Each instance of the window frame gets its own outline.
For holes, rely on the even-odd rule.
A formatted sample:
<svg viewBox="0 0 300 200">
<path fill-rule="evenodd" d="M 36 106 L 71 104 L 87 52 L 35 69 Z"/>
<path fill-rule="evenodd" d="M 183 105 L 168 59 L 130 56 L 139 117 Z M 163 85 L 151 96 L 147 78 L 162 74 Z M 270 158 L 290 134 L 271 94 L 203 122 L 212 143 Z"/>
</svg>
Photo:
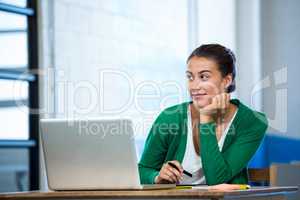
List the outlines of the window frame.
<svg viewBox="0 0 300 200">
<path fill-rule="evenodd" d="M 39 114 L 30 111 L 35 111 L 39 109 L 39 75 L 36 73 L 39 68 L 38 55 L 38 29 L 37 0 L 27 0 L 27 7 L 21 7 L 6 3 L 0 3 L 0 11 L 3 12 L 12 13 L 24 16 L 27 16 L 27 40 L 28 63 L 27 67 L 8 68 L 4 68 L 0 69 L 0 79 L 7 80 L 13 80 L 26 81 L 29 83 L 27 104 L 29 109 L 29 140 L 0 140 L 0 148 L 25 148 L 29 150 L 29 190 L 39 190 L 39 143 Z M 5 101 L 0 101 L 0 107 L 7 107 L 17 105 L 13 100 L 9 100 Z M 26 30 L 5 30 L 1 32 L 7 33 L 22 32 Z M 22 75 L 20 78 L 20 73 Z"/>
</svg>

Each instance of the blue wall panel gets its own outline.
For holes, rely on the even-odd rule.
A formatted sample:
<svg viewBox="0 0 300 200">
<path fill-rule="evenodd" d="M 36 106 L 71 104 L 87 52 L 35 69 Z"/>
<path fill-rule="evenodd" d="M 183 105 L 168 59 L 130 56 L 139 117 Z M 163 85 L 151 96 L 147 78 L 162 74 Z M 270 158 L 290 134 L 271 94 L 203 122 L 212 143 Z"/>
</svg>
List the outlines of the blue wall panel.
<svg viewBox="0 0 300 200">
<path fill-rule="evenodd" d="M 259 168 L 268 167 L 273 163 L 289 163 L 293 161 L 300 161 L 300 139 L 293 139 L 291 138 L 272 135 L 266 135 L 263 142 L 262 143 L 255 155 L 249 164 L 249 167 L 254 168 Z"/>
</svg>

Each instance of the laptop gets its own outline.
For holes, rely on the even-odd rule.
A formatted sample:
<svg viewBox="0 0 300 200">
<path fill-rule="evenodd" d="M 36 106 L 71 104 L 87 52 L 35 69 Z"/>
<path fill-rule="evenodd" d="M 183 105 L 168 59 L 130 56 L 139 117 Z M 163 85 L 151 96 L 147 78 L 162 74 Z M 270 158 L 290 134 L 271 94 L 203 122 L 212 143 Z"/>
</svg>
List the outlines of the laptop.
<svg viewBox="0 0 300 200">
<path fill-rule="evenodd" d="M 42 119 L 40 124 L 41 126 L 41 137 L 43 148 L 48 185 L 51 190 L 125 190 L 160 189 L 175 188 L 176 184 L 161 184 L 141 185 L 138 170 L 137 160 L 132 123 L 129 119 L 90 119 L 86 120 L 72 119 Z"/>
</svg>

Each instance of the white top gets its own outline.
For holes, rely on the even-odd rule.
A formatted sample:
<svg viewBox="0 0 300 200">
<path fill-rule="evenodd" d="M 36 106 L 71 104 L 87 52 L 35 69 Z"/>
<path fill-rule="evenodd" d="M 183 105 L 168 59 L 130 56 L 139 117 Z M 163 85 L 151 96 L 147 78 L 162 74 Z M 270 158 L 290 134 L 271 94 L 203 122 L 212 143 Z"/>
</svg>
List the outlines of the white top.
<svg viewBox="0 0 300 200">
<path fill-rule="evenodd" d="M 193 177 L 192 178 L 188 176 L 184 175 L 183 176 L 183 180 L 179 182 L 181 183 L 179 184 L 204 184 L 206 183 L 204 173 L 203 173 L 201 157 L 196 153 L 193 142 L 193 139 L 192 124 L 190 106 L 188 106 L 187 113 L 187 123 L 188 127 L 187 140 L 186 148 L 182 164 L 183 169 L 184 169 L 189 172 L 192 173 Z M 227 134 L 230 126 L 231 126 L 232 122 L 236 115 L 237 111 L 236 109 L 236 111 L 218 142 L 219 150 L 221 151 Z"/>
</svg>

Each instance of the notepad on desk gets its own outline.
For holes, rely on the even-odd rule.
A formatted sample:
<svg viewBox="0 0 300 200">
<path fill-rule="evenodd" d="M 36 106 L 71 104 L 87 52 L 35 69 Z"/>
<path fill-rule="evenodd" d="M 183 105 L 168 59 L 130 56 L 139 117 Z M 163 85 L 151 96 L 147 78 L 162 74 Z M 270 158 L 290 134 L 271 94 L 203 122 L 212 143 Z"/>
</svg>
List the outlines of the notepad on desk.
<svg viewBox="0 0 300 200">
<path fill-rule="evenodd" d="M 177 184 L 176 187 L 176 189 L 199 189 L 208 190 L 211 186 L 206 185 L 202 184 Z"/>
<path fill-rule="evenodd" d="M 201 184 L 197 184 L 185 185 L 181 184 L 183 185 L 178 185 L 177 184 L 176 189 L 192 189 L 209 190 L 213 190 L 230 191 L 243 190 L 247 190 L 251 188 L 249 185 L 243 184 L 222 184 L 211 186 Z"/>
</svg>

